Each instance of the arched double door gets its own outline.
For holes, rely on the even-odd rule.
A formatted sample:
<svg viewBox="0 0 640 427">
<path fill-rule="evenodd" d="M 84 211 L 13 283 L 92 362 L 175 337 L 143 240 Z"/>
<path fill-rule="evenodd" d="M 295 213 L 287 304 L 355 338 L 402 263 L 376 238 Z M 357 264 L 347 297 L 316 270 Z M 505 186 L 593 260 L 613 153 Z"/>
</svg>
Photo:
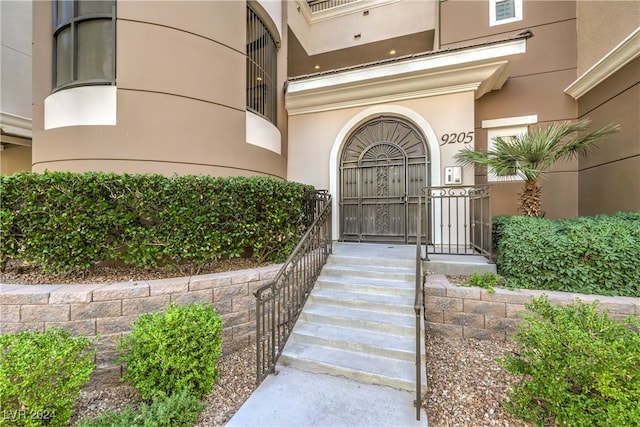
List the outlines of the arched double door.
<svg viewBox="0 0 640 427">
<path fill-rule="evenodd" d="M 340 191 L 341 241 L 401 243 L 412 243 L 416 240 L 418 197 L 422 188 L 428 185 L 428 152 L 425 139 L 417 128 L 408 121 L 396 117 L 382 116 L 362 124 L 352 132 L 343 147 L 340 159 Z"/>
</svg>

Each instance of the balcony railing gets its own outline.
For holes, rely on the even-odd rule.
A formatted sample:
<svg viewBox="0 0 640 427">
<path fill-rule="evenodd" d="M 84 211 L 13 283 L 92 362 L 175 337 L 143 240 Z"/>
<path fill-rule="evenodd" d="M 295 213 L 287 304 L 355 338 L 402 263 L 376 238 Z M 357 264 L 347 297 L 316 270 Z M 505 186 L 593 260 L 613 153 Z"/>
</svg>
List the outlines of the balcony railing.
<svg viewBox="0 0 640 427">
<path fill-rule="evenodd" d="M 329 9 L 347 4 L 356 2 L 362 0 L 308 0 L 307 3 L 312 13 L 321 11 Z"/>
</svg>

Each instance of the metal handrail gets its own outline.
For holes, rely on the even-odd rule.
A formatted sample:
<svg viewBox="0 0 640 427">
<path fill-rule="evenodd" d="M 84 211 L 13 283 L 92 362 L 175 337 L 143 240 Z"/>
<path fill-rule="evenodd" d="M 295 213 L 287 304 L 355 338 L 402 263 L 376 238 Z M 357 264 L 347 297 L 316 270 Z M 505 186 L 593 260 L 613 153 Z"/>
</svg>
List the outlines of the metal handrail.
<svg viewBox="0 0 640 427">
<path fill-rule="evenodd" d="M 276 363 L 313 286 L 332 249 L 331 230 L 331 195 L 326 191 L 318 191 L 306 194 L 306 209 L 305 216 L 310 225 L 273 280 L 257 289 L 254 293 L 256 300 L 256 323 L 257 381 L 258 385 L 269 374 L 274 372 Z"/>
<path fill-rule="evenodd" d="M 422 368 L 422 363 L 421 356 L 422 350 L 421 341 L 421 325 L 422 321 L 421 316 L 423 305 L 422 280 L 423 273 L 422 268 L 422 251 L 421 247 L 422 225 L 422 197 L 418 195 L 417 229 L 416 238 L 416 252 L 415 259 L 416 263 L 415 278 L 415 289 L 414 304 L 416 327 L 415 326 L 416 336 L 416 353 L 415 357 L 416 371 L 416 399 L 414 403 L 416 407 L 416 419 L 420 421 L 421 403 L 421 392 L 422 386 L 421 382 Z"/>
</svg>

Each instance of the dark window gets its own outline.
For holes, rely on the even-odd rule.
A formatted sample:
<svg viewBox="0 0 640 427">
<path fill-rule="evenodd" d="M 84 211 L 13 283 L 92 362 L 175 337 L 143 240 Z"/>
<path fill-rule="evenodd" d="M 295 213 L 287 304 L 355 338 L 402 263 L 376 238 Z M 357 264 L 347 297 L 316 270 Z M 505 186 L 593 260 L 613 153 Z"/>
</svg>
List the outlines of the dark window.
<svg viewBox="0 0 640 427">
<path fill-rule="evenodd" d="M 89 0 L 85 1 L 75 0 L 57 0 L 54 2 L 53 33 L 54 46 L 53 85 L 55 89 L 79 85 L 106 84 L 115 84 L 115 1 Z"/>
<path fill-rule="evenodd" d="M 261 18 L 249 7 L 247 11 L 247 108 L 275 124 L 277 103 L 276 78 L 277 47 L 274 38 Z"/>
<path fill-rule="evenodd" d="M 496 21 L 512 18 L 516 17 L 515 10 L 515 0 L 504 0 L 502 1 L 496 1 Z"/>
</svg>

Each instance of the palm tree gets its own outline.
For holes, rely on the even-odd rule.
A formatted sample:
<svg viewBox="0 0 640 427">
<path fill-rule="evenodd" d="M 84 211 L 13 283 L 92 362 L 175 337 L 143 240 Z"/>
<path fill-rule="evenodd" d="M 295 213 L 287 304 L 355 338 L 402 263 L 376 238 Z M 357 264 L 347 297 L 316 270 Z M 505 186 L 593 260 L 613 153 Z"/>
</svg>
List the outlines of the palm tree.
<svg viewBox="0 0 640 427">
<path fill-rule="evenodd" d="M 525 134 L 518 134 L 510 138 L 499 137 L 494 139 L 495 147 L 487 151 L 475 151 L 469 148 L 464 149 L 457 153 L 455 158 L 464 165 L 476 164 L 487 166 L 499 177 L 516 175 L 524 180 L 522 192 L 518 194 L 520 203 L 519 210 L 526 216 L 540 216 L 541 196 L 541 185 L 539 181 L 553 165 L 559 161 L 566 160 L 585 155 L 597 146 L 594 144 L 597 140 L 619 131 L 619 126 L 615 124 L 610 124 L 599 130 L 588 133 L 583 133 L 589 126 L 591 122 L 587 118 L 573 122 L 554 123 L 546 128 L 532 130 Z"/>
</svg>

